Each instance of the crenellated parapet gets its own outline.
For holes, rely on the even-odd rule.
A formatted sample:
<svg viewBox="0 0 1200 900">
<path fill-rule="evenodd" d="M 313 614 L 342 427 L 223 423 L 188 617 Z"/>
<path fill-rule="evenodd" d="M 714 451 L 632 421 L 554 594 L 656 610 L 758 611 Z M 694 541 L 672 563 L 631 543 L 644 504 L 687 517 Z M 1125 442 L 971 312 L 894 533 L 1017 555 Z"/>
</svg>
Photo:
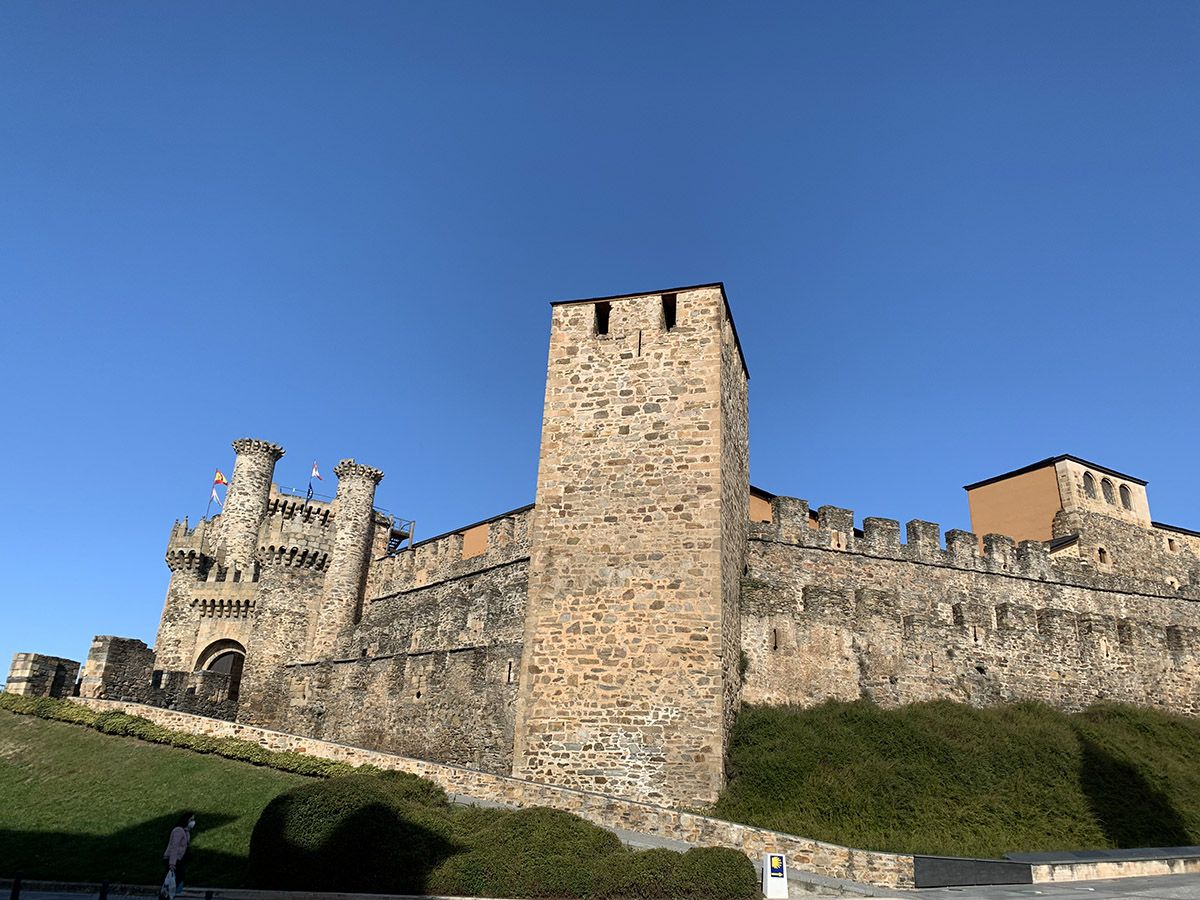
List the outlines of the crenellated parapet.
<svg viewBox="0 0 1200 900">
<path fill-rule="evenodd" d="M 358 463 L 353 458 L 341 460 L 335 467 L 333 471 L 340 481 L 355 478 L 365 479 L 376 485 L 383 479 L 384 475 L 383 471 L 377 468 Z"/>
<path fill-rule="evenodd" d="M 1162 548 L 1163 534 L 1110 518 L 1074 513 L 1055 524 L 1058 533 L 1051 541 L 1021 540 L 954 529 L 942 534 L 939 525 L 914 519 L 904 526 L 892 519 L 866 518 L 858 531 L 849 510 L 823 506 L 813 518 L 802 500 L 775 498 L 772 522 L 752 524 L 749 567 L 742 591 L 742 646 L 749 662 L 742 695 L 744 702 L 808 704 L 867 696 L 886 706 L 941 698 L 981 704 L 1024 699 L 1039 700 L 1066 709 L 1081 709 L 1100 699 L 1151 705 L 1199 716 L 1200 589 L 1195 555 L 1178 541 L 1174 552 Z"/>
<path fill-rule="evenodd" d="M 238 455 L 259 456 L 269 460 L 273 464 L 285 455 L 285 451 L 281 446 L 265 440 L 250 438 L 242 438 L 233 440 L 231 446 Z"/>
<path fill-rule="evenodd" d="M 171 530 L 165 557 L 168 567 L 174 572 L 188 571 L 196 573 L 207 570 L 207 564 L 214 556 L 214 534 L 216 530 L 215 519 L 202 519 L 195 527 L 190 527 L 187 518 L 181 521 L 177 519 Z"/>
<path fill-rule="evenodd" d="M 1159 533 L 1107 517 L 1085 513 L 1060 514 L 1055 527 L 1065 533 L 1049 541 L 1015 541 L 1006 535 L 979 535 L 958 528 L 945 533 L 944 541 L 938 524 L 914 519 L 904 524 L 904 540 L 897 520 L 867 517 L 861 530 L 854 528 L 854 511 L 830 506 L 820 506 L 814 523 L 807 501 L 779 496 L 771 501 L 773 521 L 750 523 L 750 541 L 771 541 L 813 549 L 850 553 L 880 558 L 1106 590 L 1200 600 L 1200 558 L 1183 541 L 1168 553 L 1166 539 Z"/>
</svg>

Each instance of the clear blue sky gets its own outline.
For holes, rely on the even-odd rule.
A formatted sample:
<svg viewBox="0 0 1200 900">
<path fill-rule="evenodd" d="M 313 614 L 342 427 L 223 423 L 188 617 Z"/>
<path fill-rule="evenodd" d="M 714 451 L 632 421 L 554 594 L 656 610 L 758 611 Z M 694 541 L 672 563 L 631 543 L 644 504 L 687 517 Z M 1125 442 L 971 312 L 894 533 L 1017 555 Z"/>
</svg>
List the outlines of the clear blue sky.
<svg viewBox="0 0 1200 900">
<path fill-rule="evenodd" d="M 18 649 L 83 657 L 95 632 L 153 638 L 169 573 L 161 559 L 173 519 L 203 514 L 213 468 L 231 469 L 230 439 L 249 434 L 285 445 L 278 481 L 304 486 L 309 466 L 351 456 L 386 470 L 378 503 L 414 519 L 427 537 L 533 500 L 550 301 L 724 280 L 751 369 L 752 480 L 765 488 L 874 515 L 969 526 L 962 485 L 1064 451 L 1149 479 L 1155 519 L 1200 528 L 1197 344 L 1200 222 L 1200 11 L 1198 3 L 411 3 L 70 3 L 9 0 L 0 6 L 0 297 L 3 301 L 3 396 L 0 666 Z"/>
</svg>

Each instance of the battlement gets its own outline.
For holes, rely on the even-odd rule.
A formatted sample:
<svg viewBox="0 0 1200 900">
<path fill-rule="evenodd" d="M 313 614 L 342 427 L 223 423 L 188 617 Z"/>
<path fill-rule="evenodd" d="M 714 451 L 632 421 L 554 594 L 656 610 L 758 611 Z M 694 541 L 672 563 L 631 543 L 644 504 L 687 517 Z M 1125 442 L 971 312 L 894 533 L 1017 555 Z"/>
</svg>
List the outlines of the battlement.
<svg viewBox="0 0 1200 900">
<path fill-rule="evenodd" d="M 534 508 L 529 505 L 463 528 L 424 540 L 407 549 L 373 560 L 368 575 L 367 593 L 371 603 L 387 600 L 410 591 L 440 583 L 528 557 L 530 548 L 530 525 Z"/>
<path fill-rule="evenodd" d="M 1200 601 L 1200 560 L 1189 543 L 1180 542 L 1172 552 L 1166 552 L 1163 540 L 1142 528 L 1085 513 L 1070 513 L 1079 531 L 1048 541 L 1025 540 L 1017 542 L 1005 535 L 991 534 L 980 536 L 958 528 L 946 532 L 944 543 L 940 524 L 916 520 L 905 523 L 903 542 L 898 520 L 866 517 L 861 530 L 854 528 L 854 511 L 826 505 L 817 509 L 817 527 L 812 527 L 808 501 L 779 496 L 771 500 L 772 521 L 750 523 L 750 540 L 778 542 L 795 546 L 967 570 L 1098 589 Z"/>
</svg>

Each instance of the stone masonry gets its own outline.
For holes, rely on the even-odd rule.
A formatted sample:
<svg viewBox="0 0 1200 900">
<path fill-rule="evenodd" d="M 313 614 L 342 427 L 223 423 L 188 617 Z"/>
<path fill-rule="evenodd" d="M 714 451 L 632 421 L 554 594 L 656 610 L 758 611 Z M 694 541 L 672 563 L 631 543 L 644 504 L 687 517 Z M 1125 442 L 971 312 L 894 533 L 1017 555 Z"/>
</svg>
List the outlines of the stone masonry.
<svg viewBox="0 0 1200 900">
<path fill-rule="evenodd" d="M 272 482 L 282 447 L 255 438 L 234 441 L 236 460 L 224 510 L 212 519 L 173 525 L 166 554 L 170 577 L 155 645 L 109 635 L 95 638 L 77 690 L 89 702 L 130 702 L 267 729 L 506 776 L 658 806 L 697 807 L 713 801 L 723 785 L 726 744 L 738 703 L 799 704 L 866 697 L 886 706 L 944 697 L 977 705 L 1032 698 L 1072 711 L 1099 700 L 1130 702 L 1200 716 L 1200 532 L 1152 521 L 1144 481 L 1071 456 L 1056 457 L 968 487 L 973 513 L 1037 539 L 942 529 L 930 522 L 899 522 L 868 517 L 856 528 L 853 511 L 765 493 L 748 485 L 748 375 L 723 288 L 720 284 L 553 305 L 536 503 L 417 543 L 373 503 L 382 472 L 348 459 L 336 466 L 337 495 L 332 501 L 291 496 Z M 18 653 L 7 689 L 57 697 L 76 692 L 77 662 Z"/>
<path fill-rule="evenodd" d="M 554 305 L 547 381 L 513 771 L 519 777 L 594 789 L 650 801 L 694 806 L 714 801 L 723 785 L 723 759 L 732 701 L 726 683 L 736 659 L 736 593 L 741 554 L 723 552 L 724 533 L 745 527 L 748 486 L 743 454 L 730 453 L 732 484 L 725 485 L 723 447 L 746 433 L 745 376 L 721 289 L 708 287 L 671 297 L 676 313 L 674 325 L 664 322 L 666 301 L 656 295 Z"/>
</svg>

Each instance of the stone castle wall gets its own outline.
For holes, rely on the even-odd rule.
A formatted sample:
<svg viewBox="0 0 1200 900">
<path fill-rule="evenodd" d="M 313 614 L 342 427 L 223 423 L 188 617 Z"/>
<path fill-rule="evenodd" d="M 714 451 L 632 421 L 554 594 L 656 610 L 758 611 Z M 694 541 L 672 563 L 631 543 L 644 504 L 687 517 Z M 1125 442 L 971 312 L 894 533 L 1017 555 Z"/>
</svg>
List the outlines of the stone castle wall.
<svg viewBox="0 0 1200 900">
<path fill-rule="evenodd" d="M 774 523 L 752 525 L 749 568 L 742 595 L 744 644 L 749 664 L 741 699 L 750 703 L 811 705 L 825 700 L 867 697 L 887 706 L 932 699 L 948 699 L 980 705 L 1019 699 L 1039 700 L 1072 711 L 1102 699 L 1151 706 L 1200 715 L 1200 594 L 1195 577 L 1198 560 L 1188 549 L 1166 554 L 1150 531 L 1100 516 L 1076 515 L 1069 524 L 1080 528 L 1077 553 L 1051 557 L 1048 544 L 986 536 L 982 543 L 970 532 L 950 531 L 943 546 L 937 524 L 908 522 L 906 544 L 899 541 L 899 523 L 867 518 L 862 534 L 854 533 L 851 511 L 822 506 L 817 529 L 809 528 L 806 502 L 777 497 Z M 1107 562 L 1101 565 L 1090 548 L 1107 547 Z"/>
<path fill-rule="evenodd" d="M 511 769 L 517 674 L 520 668 L 528 579 L 530 509 L 488 522 L 486 550 L 464 559 L 462 533 L 439 537 L 373 563 L 369 583 L 372 595 L 358 624 L 340 637 L 338 657 L 289 663 L 279 679 L 288 686 L 283 716 L 260 716 L 285 730 L 507 774 Z"/>
<path fill-rule="evenodd" d="M 5 688 L 7 692 L 20 695 L 42 697 L 69 697 L 74 693 L 80 667 L 77 661 L 34 653 L 16 653 L 12 662 Z"/>
</svg>

